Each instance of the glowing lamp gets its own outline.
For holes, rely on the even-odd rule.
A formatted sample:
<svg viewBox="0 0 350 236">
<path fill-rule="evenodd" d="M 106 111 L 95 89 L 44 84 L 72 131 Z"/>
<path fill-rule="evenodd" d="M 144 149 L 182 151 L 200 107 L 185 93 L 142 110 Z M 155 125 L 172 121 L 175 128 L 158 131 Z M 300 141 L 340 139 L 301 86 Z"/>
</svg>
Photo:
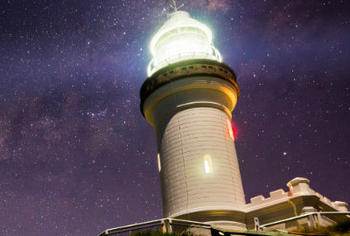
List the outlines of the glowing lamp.
<svg viewBox="0 0 350 236">
<path fill-rule="evenodd" d="M 217 49 L 213 46 L 212 39 L 212 32 L 207 26 L 190 17 L 189 13 L 182 11 L 177 11 L 169 15 L 169 19 L 165 23 L 154 36 L 151 41 L 150 48 L 153 59 L 150 62 L 147 70 L 148 76 L 150 76 L 160 69 L 174 63 L 181 61 L 192 59 L 207 59 L 222 62 L 221 56 Z"/>
</svg>

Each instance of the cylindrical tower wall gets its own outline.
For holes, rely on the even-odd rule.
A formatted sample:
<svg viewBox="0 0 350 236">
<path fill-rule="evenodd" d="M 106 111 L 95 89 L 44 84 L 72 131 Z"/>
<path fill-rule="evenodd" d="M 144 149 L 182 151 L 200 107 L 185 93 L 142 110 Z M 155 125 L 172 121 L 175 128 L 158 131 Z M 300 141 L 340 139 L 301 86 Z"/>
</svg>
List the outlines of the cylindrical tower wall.
<svg viewBox="0 0 350 236">
<path fill-rule="evenodd" d="M 240 172 L 234 142 L 234 137 L 230 133 L 231 113 L 236 103 L 238 94 L 237 87 L 221 78 L 207 75 L 208 76 L 190 76 L 167 83 L 153 91 L 145 100 L 143 106 L 143 111 L 146 118 L 153 126 L 157 135 L 157 139 L 160 164 L 160 172 L 163 203 L 163 213 L 165 217 L 179 217 L 191 214 L 195 214 L 199 216 L 201 212 L 211 211 L 213 215 L 228 214 L 233 211 L 241 211 L 245 201 Z"/>
<path fill-rule="evenodd" d="M 175 216 L 185 214 L 192 212 L 208 210 L 239 210 L 244 203 L 244 195 L 241 180 L 239 167 L 233 140 L 230 135 L 229 126 L 230 119 L 226 113 L 218 108 L 210 107 L 194 107 L 180 111 L 172 116 L 165 126 L 165 129 L 157 129 L 158 142 L 161 165 L 161 180 L 163 195 L 163 206 L 164 216 Z"/>
</svg>

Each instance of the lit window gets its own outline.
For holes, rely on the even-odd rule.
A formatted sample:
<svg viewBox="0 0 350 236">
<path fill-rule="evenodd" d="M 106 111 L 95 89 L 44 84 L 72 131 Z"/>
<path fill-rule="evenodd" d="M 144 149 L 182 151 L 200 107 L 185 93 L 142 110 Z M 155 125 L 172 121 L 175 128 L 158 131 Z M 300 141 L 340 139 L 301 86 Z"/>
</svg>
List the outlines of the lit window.
<svg viewBox="0 0 350 236">
<path fill-rule="evenodd" d="M 159 152 L 157 156 L 158 167 L 159 173 L 161 170 L 161 164 L 160 155 Z"/>
<path fill-rule="evenodd" d="M 230 120 L 228 118 L 226 121 L 227 125 L 228 133 L 229 131 L 229 135 L 233 141 L 234 139 L 234 137 L 232 125 Z"/>
<path fill-rule="evenodd" d="M 209 155 L 205 155 L 204 158 L 204 170 L 206 174 L 212 173 L 212 163 L 211 156 Z"/>
</svg>

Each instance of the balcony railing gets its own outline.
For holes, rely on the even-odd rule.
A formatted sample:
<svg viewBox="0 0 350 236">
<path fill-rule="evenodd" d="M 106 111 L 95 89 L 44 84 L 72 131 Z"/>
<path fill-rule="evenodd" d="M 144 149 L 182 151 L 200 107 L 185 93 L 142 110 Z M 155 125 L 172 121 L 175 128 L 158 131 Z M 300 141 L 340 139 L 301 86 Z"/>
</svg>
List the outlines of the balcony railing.
<svg viewBox="0 0 350 236">
<path fill-rule="evenodd" d="M 192 232 L 197 232 L 201 235 L 210 235 L 211 226 L 209 224 L 193 221 L 184 220 L 167 218 L 155 220 L 134 224 L 108 229 L 98 235 L 101 236 L 128 236 L 141 231 L 150 231 L 166 233 L 173 232 L 178 232 L 178 233 L 191 231 Z"/>
</svg>

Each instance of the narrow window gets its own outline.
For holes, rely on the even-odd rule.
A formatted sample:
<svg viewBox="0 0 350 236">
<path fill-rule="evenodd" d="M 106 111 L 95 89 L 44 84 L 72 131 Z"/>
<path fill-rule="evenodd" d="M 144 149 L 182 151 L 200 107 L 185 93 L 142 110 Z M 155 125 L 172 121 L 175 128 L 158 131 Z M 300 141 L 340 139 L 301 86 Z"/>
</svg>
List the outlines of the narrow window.
<svg viewBox="0 0 350 236">
<path fill-rule="evenodd" d="M 205 155 L 204 158 L 204 170 L 206 174 L 212 173 L 212 163 L 211 156 L 209 155 Z"/>
<path fill-rule="evenodd" d="M 157 156 L 158 167 L 159 173 L 161 170 L 161 164 L 160 155 L 159 152 Z"/>
</svg>

